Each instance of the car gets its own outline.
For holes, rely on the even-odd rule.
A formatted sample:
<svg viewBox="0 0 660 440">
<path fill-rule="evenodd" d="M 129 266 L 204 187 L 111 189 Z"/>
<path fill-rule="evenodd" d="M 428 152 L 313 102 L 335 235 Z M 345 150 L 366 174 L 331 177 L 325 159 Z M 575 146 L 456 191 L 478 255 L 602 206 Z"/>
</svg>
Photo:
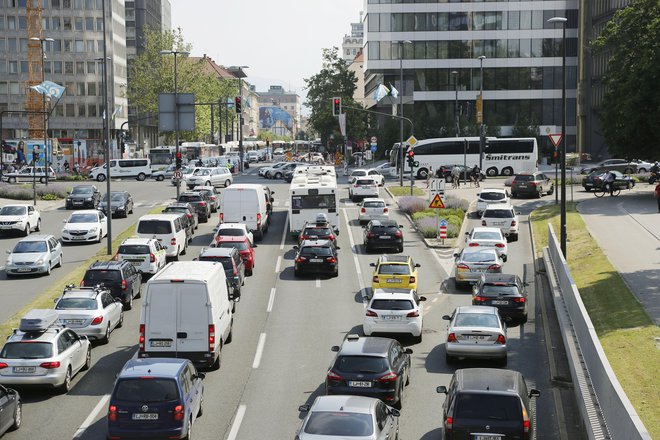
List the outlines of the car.
<svg viewBox="0 0 660 440">
<path fill-rule="evenodd" d="M 352 170 L 348 177 L 348 181 L 349 185 L 353 183 L 357 178 L 366 177 L 368 176 L 368 169 L 359 168 L 357 169 Z"/>
<path fill-rule="evenodd" d="M 280 167 L 265 171 L 265 177 L 269 179 L 282 179 L 285 173 L 289 171 L 294 171 L 297 166 L 304 165 L 302 162 L 287 162 L 286 164 Z"/>
<path fill-rule="evenodd" d="M 515 319 L 523 322 L 527 322 L 528 315 L 527 306 L 527 293 L 525 288 L 528 284 L 523 282 L 517 275 L 511 274 L 483 274 L 474 286 L 473 290 L 472 305 L 478 305 L 493 306 L 498 308 L 500 316 L 506 319 Z"/>
<path fill-rule="evenodd" d="M 522 195 L 532 195 L 540 199 L 545 194 L 550 195 L 554 193 L 554 183 L 548 176 L 542 173 L 535 172 L 533 173 L 524 173 L 516 174 L 511 184 L 511 197 L 515 198 Z"/>
<path fill-rule="evenodd" d="M 228 283 L 230 283 L 232 290 L 230 294 L 230 301 L 241 297 L 241 289 L 244 284 L 246 275 L 245 267 L 245 263 L 242 258 L 239 250 L 234 247 L 209 247 L 202 250 L 195 261 L 209 261 L 222 263 Z"/>
<path fill-rule="evenodd" d="M 109 289 L 103 286 L 85 287 L 76 287 L 68 284 L 60 297 L 55 299 L 55 305 L 54 309 L 58 316 L 58 322 L 65 327 L 73 330 L 79 335 L 84 335 L 91 340 L 97 340 L 105 344 L 109 341 L 111 332 L 123 326 L 123 309 L 121 300 L 113 297 Z"/>
<path fill-rule="evenodd" d="M 236 248 L 238 251 L 245 264 L 245 272 L 246 276 L 252 276 L 255 265 L 254 247 L 257 245 L 252 245 L 247 236 L 224 236 L 220 235 L 215 237 L 210 247 L 227 248 Z"/>
<path fill-rule="evenodd" d="M 295 169 L 291 169 L 286 171 L 285 171 L 282 177 L 283 180 L 288 183 L 291 183 L 293 179 L 295 173 Z"/>
<path fill-rule="evenodd" d="M 173 173 L 171 180 L 172 185 L 176 186 L 180 184 L 181 182 L 186 183 L 188 178 L 190 177 L 198 170 L 203 167 L 189 165 L 179 171 L 181 171 L 181 178 L 177 179 Z"/>
<path fill-rule="evenodd" d="M 508 439 L 533 439 L 535 434 L 536 406 L 531 404 L 531 399 L 541 395 L 537 389 L 528 389 L 522 374 L 513 370 L 490 368 L 469 368 L 455 370 L 448 386 L 438 386 L 436 392 L 446 394 L 443 406 L 443 440 L 475 439 L 481 438 Z M 475 432 L 487 432 L 488 434 L 473 436 Z"/>
<path fill-rule="evenodd" d="M 481 248 L 479 249 L 490 248 L 495 250 L 504 263 L 506 262 L 508 257 L 508 245 L 506 239 L 499 228 L 479 227 L 475 227 L 469 232 L 465 232 L 465 248 Z"/>
<path fill-rule="evenodd" d="M 215 187 L 211 186 L 195 186 L 191 191 L 198 192 L 204 194 L 207 198 L 211 209 L 211 213 L 217 212 L 220 205 L 220 199 L 217 192 Z"/>
<path fill-rule="evenodd" d="M 310 152 L 302 155 L 299 158 L 300 161 L 303 162 L 319 164 L 323 164 L 325 161 L 323 154 L 316 152 Z"/>
<path fill-rule="evenodd" d="M 94 185 L 78 185 L 73 187 L 71 191 L 68 194 L 65 200 L 65 209 L 70 209 L 89 208 L 96 209 L 100 203 L 101 195 L 99 189 Z"/>
<path fill-rule="evenodd" d="M 298 410 L 302 413 L 307 413 L 296 433 L 296 440 L 325 440 L 352 438 L 363 440 L 377 440 L 390 439 L 394 440 L 399 438 L 399 411 L 386 405 L 381 400 L 362 396 L 349 396 L 339 395 L 335 396 L 317 396 L 312 405 L 301 405 Z"/>
<path fill-rule="evenodd" d="M 22 423 L 22 403 L 20 395 L 17 390 L 0 385 L 0 412 L 4 417 L 3 422 L 0 426 L 0 436 L 7 432 L 19 429 Z"/>
<path fill-rule="evenodd" d="M 405 255 L 381 255 L 376 263 L 370 263 L 370 266 L 375 268 L 372 278 L 372 288 L 374 291 L 379 288 L 387 289 L 392 288 L 403 288 L 417 290 L 418 280 L 418 268 L 421 267 L 419 263 L 414 263 L 412 257 Z"/>
<path fill-rule="evenodd" d="M 385 220 L 372 220 L 363 228 L 363 245 L 367 253 L 377 249 L 392 249 L 398 252 L 403 252 L 404 244 L 403 233 L 401 229 L 404 225 L 399 225 L 393 220 L 387 219 Z"/>
<path fill-rule="evenodd" d="M 281 161 L 283 162 L 278 162 L 270 166 L 264 167 L 259 168 L 258 173 L 259 176 L 262 177 L 269 178 L 268 175 L 269 172 L 272 173 L 272 171 L 277 170 L 282 167 L 290 163 L 291 162 Z"/>
<path fill-rule="evenodd" d="M 88 370 L 91 365 L 91 344 L 85 335 L 78 335 L 72 330 L 57 324 L 58 316 L 53 309 L 32 309 L 21 319 L 19 327 L 10 334 L 0 352 L 0 381 L 3 385 L 18 386 L 48 387 L 58 389 L 61 393 L 66 393 L 71 389 L 73 377 L 80 371 Z"/>
<path fill-rule="evenodd" d="M 53 235 L 34 235 L 24 238 L 17 242 L 11 251 L 7 250 L 8 256 L 5 265 L 5 273 L 7 278 L 20 275 L 39 274 L 50 275 L 52 268 L 61 267 L 63 258 L 62 245 Z"/>
<path fill-rule="evenodd" d="M 176 166 L 174 165 L 169 165 L 167 168 L 159 170 L 153 172 L 150 176 L 151 179 L 155 179 L 157 181 L 163 181 L 166 179 L 171 179 L 174 175 L 175 170 L 176 172 Z"/>
<path fill-rule="evenodd" d="M 609 171 L 618 171 L 625 174 L 631 174 L 636 173 L 638 168 L 636 163 L 628 161 L 624 159 L 608 159 L 594 165 L 588 165 L 581 168 L 581 174 L 590 174 L 591 172 L 598 171 L 602 173 Z"/>
<path fill-rule="evenodd" d="M 38 232 L 41 228 L 41 217 L 40 213 L 35 206 L 31 205 L 10 204 L 0 208 L 0 233 L 6 233 L 12 231 L 17 231 L 21 233 L 25 236 L 29 235 L 32 230 Z"/>
<path fill-rule="evenodd" d="M 582 181 L 582 185 L 585 191 L 597 190 L 602 189 L 608 173 L 603 173 L 599 171 L 594 171 L 585 176 Z M 625 175 L 617 171 L 613 171 L 615 178 L 613 185 L 615 189 L 630 189 L 635 186 L 635 182 L 633 178 Z"/>
<path fill-rule="evenodd" d="M 229 187 L 233 181 L 233 177 L 230 171 L 225 167 L 202 167 L 194 171 L 191 175 L 186 178 L 186 184 L 189 190 L 197 186 Z"/>
<path fill-rule="evenodd" d="M 488 306 L 458 306 L 451 315 L 444 315 L 442 319 L 448 321 L 446 345 L 446 363 L 451 363 L 458 358 L 485 359 L 495 359 L 504 367 L 507 363 L 507 337 L 506 326 L 496 307 Z"/>
<path fill-rule="evenodd" d="M 131 194 L 126 191 L 110 191 L 110 214 L 114 217 L 118 217 L 120 216 L 126 218 L 128 215 L 133 213 L 134 203 Z M 107 194 L 104 194 L 101 199 L 98 205 L 98 209 L 103 212 L 106 216 L 108 215 L 107 202 Z"/>
<path fill-rule="evenodd" d="M 31 182 L 35 180 L 41 183 L 46 183 L 46 172 L 43 166 L 38 166 L 34 168 L 30 166 L 24 166 L 20 170 L 12 172 L 3 172 L 1 176 L 2 181 L 5 181 L 9 183 L 24 182 Z M 48 179 L 52 181 L 56 181 L 57 176 L 53 168 L 49 167 Z"/>
<path fill-rule="evenodd" d="M 61 232 L 61 239 L 63 243 L 68 243 L 87 242 L 91 241 L 100 243 L 102 239 L 106 236 L 108 231 L 107 222 L 107 218 L 103 212 L 95 210 L 79 210 L 71 213 L 68 219 L 64 220 L 64 227 Z"/>
<path fill-rule="evenodd" d="M 190 240 L 189 229 L 190 226 L 189 219 L 184 213 L 178 212 L 168 212 L 170 213 L 152 214 L 148 214 L 140 217 L 135 228 L 136 236 L 140 238 L 150 238 L 157 239 L 166 250 L 166 258 L 176 260 L 187 253 L 188 244 Z"/>
<path fill-rule="evenodd" d="M 410 356 L 413 350 L 403 347 L 397 340 L 379 337 L 361 337 L 355 334 L 348 334 L 341 346 L 333 346 L 331 351 L 338 352 L 326 375 L 325 390 L 327 395 L 356 395 L 377 398 L 400 410 L 403 404 L 403 390 L 410 380 L 411 363 Z"/>
<path fill-rule="evenodd" d="M 457 289 L 477 282 L 482 273 L 501 273 L 503 262 L 496 250 L 492 249 L 477 247 L 466 247 L 459 253 L 454 253 L 454 259 L 455 285 Z"/>
<path fill-rule="evenodd" d="M 519 213 L 515 211 L 511 205 L 498 204 L 492 205 L 488 204 L 481 216 L 481 225 L 484 227 L 498 227 L 510 242 L 518 240 L 519 230 L 519 224 L 518 217 Z"/>
<path fill-rule="evenodd" d="M 331 240 L 315 239 L 303 240 L 299 245 L 292 247 L 296 252 L 294 259 L 294 276 L 299 277 L 310 273 L 316 275 L 324 274 L 333 277 L 337 277 L 339 272 L 338 253 L 339 248 Z"/>
<path fill-rule="evenodd" d="M 372 178 L 377 182 L 378 186 L 384 186 L 385 177 L 381 174 L 379 170 L 375 168 L 371 168 L 367 170 L 367 176 Z"/>
<path fill-rule="evenodd" d="M 204 413 L 204 373 L 199 373 L 191 361 L 186 359 L 155 358 L 153 359 L 129 359 L 118 374 L 108 403 L 107 424 L 107 438 L 169 438 L 188 439 L 192 438 L 192 429 L 195 419 Z"/>
<path fill-rule="evenodd" d="M 396 172 L 396 168 L 391 165 L 391 164 L 386 162 L 377 166 L 373 169 L 377 171 L 383 176 L 392 176 L 394 172 L 395 174 Z"/>
<path fill-rule="evenodd" d="M 435 172 L 436 177 L 440 178 L 444 178 L 446 183 L 452 183 L 452 170 L 456 167 L 458 167 L 460 171 L 460 180 L 464 180 L 469 182 L 472 169 L 472 167 L 461 164 L 453 164 L 449 165 L 441 165 Z M 479 176 L 479 180 L 483 182 L 486 178 L 486 175 L 480 170 Z"/>
<path fill-rule="evenodd" d="M 187 191 L 180 194 L 176 202 L 183 203 L 188 203 L 195 208 L 198 214 L 200 223 L 204 223 L 208 222 L 210 217 L 211 211 L 210 204 L 207 198 L 204 194 L 197 192 L 191 191 Z"/>
<path fill-rule="evenodd" d="M 423 310 L 421 302 L 426 301 L 426 297 L 420 296 L 412 289 L 375 289 L 367 305 L 363 319 L 363 331 L 366 336 L 370 336 L 374 333 L 387 333 L 408 334 L 414 337 L 416 342 L 422 342 Z"/>
<path fill-rule="evenodd" d="M 259 161 L 260 160 L 260 156 L 258 152 L 256 151 L 248 151 L 245 156 L 249 163 L 255 163 Z"/>
<path fill-rule="evenodd" d="M 247 238 L 252 245 L 254 242 L 253 233 L 247 229 L 247 225 L 243 223 L 235 223 L 227 222 L 219 224 L 214 234 L 214 238 L 221 236 L 243 236 Z"/>
<path fill-rule="evenodd" d="M 361 178 L 356 178 L 353 182 L 349 184 L 349 198 L 354 201 L 359 199 L 370 198 L 379 198 L 379 191 L 377 182 L 371 177 L 359 177 Z"/>
<path fill-rule="evenodd" d="M 644 173 L 650 171 L 654 164 L 653 162 L 646 161 L 637 159 L 633 159 L 632 162 L 633 163 L 637 166 L 637 173 Z"/>
<path fill-rule="evenodd" d="M 358 216 L 358 221 L 361 225 L 365 224 L 371 220 L 385 220 L 389 218 L 389 208 L 387 203 L 382 198 L 364 198 L 360 204 L 360 208 Z"/>
<path fill-rule="evenodd" d="M 274 198 L 273 197 L 276 191 L 272 191 L 268 186 L 262 185 L 262 186 L 264 193 L 264 197 L 266 204 L 266 210 L 268 214 L 268 218 L 267 221 L 270 225 L 272 215 Z"/>
<path fill-rule="evenodd" d="M 133 303 L 133 299 L 141 297 L 141 290 L 142 276 L 131 263 L 124 261 L 97 261 L 89 266 L 84 275 L 80 285 L 82 287 L 102 285 L 110 289 L 112 296 L 121 300 L 124 306 L 124 310 L 131 310 Z"/>
<path fill-rule="evenodd" d="M 477 194 L 478 200 L 477 198 L 476 210 L 478 215 L 481 215 L 486 208 L 490 204 L 494 205 L 497 204 L 510 204 L 509 194 L 506 189 L 498 188 L 484 188 Z"/>
<path fill-rule="evenodd" d="M 327 240 L 331 241 L 334 246 L 337 246 L 337 237 L 332 227 L 326 219 L 316 219 L 322 221 L 306 222 L 301 231 L 298 237 L 298 245 L 300 245 L 303 241 L 313 239 Z"/>
<path fill-rule="evenodd" d="M 132 237 L 124 240 L 119 246 L 117 252 L 114 257 L 114 261 L 125 261 L 133 265 L 139 273 L 152 275 L 156 273 L 166 265 L 166 254 L 167 250 L 157 239 L 151 238 L 142 238 Z"/>
<path fill-rule="evenodd" d="M 186 218 L 186 227 L 188 239 L 191 240 L 195 230 L 198 229 L 199 217 L 197 210 L 193 206 L 188 203 L 183 203 L 173 202 L 166 206 L 162 211 L 162 213 L 177 213 L 184 214 Z"/>
</svg>

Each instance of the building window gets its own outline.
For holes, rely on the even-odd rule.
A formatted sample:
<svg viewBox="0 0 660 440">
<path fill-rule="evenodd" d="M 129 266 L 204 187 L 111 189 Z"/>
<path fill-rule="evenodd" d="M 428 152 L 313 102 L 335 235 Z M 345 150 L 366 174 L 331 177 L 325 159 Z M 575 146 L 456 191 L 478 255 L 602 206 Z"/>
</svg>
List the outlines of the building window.
<svg viewBox="0 0 660 440">
<path fill-rule="evenodd" d="M 53 73 L 56 74 L 62 74 L 62 62 L 60 61 L 54 61 L 53 64 Z"/>
<path fill-rule="evenodd" d="M 96 30 L 100 32 L 104 31 L 103 30 L 103 19 L 101 18 L 96 18 Z"/>
<path fill-rule="evenodd" d="M 76 64 L 76 73 L 80 75 L 84 75 L 85 73 L 85 62 L 83 61 L 77 61 Z"/>
<path fill-rule="evenodd" d="M 12 74 L 17 74 L 18 72 L 18 62 L 16 61 L 9 61 L 9 73 Z"/>
<path fill-rule="evenodd" d="M 10 30 L 16 30 L 16 26 L 15 17 L 13 16 L 8 16 L 7 19 L 7 29 Z"/>
<path fill-rule="evenodd" d="M 71 19 L 70 17 L 62 17 L 63 21 L 63 30 L 66 31 L 70 31 L 72 30 L 72 26 Z"/>
<path fill-rule="evenodd" d="M 7 62 L 4 60 L 0 60 L 0 73 L 6 73 L 7 71 Z M 6 87 L 6 83 L 5 82 L 1 82 L 0 85 L 4 83 Z M 1 91 L 0 94 L 2 94 Z"/>
<path fill-rule="evenodd" d="M 71 0 L 62 0 L 62 8 L 66 9 L 70 9 L 71 7 Z"/>
<path fill-rule="evenodd" d="M 95 47 L 94 40 L 86 40 L 86 52 L 91 53 L 95 53 Z"/>
<path fill-rule="evenodd" d="M 90 74 L 95 74 L 96 72 L 96 63 L 93 61 L 88 61 L 87 64 L 87 73 Z"/>
<path fill-rule="evenodd" d="M 63 40 L 63 52 L 67 53 L 72 52 L 72 41 L 70 40 Z"/>
<path fill-rule="evenodd" d="M 77 96 L 84 96 L 86 95 L 85 90 L 85 83 L 80 82 L 78 83 L 77 84 Z"/>
<path fill-rule="evenodd" d="M 46 74 L 50 74 L 52 73 L 52 69 L 51 62 L 49 61 L 45 61 L 44 64 L 44 73 Z"/>
<path fill-rule="evenodd" d="M 28 50 L 28 42 L 27 38 L 22 38 L 19 40 L 20 44 L 20 51 L 23 52 L 27 52 Z"/>
<path fill-rule="evenodd" d="M 97 117 L 98 115 L 97 110 L 97 106 L 94 104 L 88 104 L 87 108 L 88 112 L 88 117 Z"/>
<path fill-rule="evenodd" d="M 28 73 L 29 71 L 28 66 L 28 62 L 26 61 L 20 61 L 20 66 L 22 74 L 23 73 Z"/>
<path fill-rule="evenodd" d="M 93 10 L 94 8 L 94 0 L 85 0 L 85 9 L 88 10 Z"/>
<path fill-rule="evenodd" d="M 83 21 L 82 17 L 75 17 L 74 22 L 76 31 L 83 31 Z"/>
<path fill-rule="evenodd" d="M 26 30 L 27 28 L 27 17 L 25 16 L 20 16 L 18 17 L 19 25 L 19 30 Z"/>
<path fill-rule="evenodd" d="M 85 52 L 85 44 L 83 40 L 75 40 L 75 52 L 81 53 Z"/>
<path fill-rule="evenodd" d="M 86 31 L 94 31 L 94 18 L 92 17 L 86 17 L 85 20 L 85 27 Z"/>
<path fill-rule="evenodd" d="M 60 17 L 55 17 L 55 16 L 51 18 L 52 22 L 52 29 L 55 30 L 60 30 L 61 28 L 61 24 Z"/>
<path fill-rule="evenodd" d="M 8 43 L 8 50 L 9 52 L 14 53 L 18 51 L 17 43 L 17 39 L 15 38 L 9 38 L 7 39 Z"/>
<path fill-rule="evenodd" d="M 49 22 L 50 24 L 48 17 L 42 17 L 42 29 L 45 30 L 49 30 Z"/>
<path fill-rule="evenodd" d="M 88 82 L 87 85 L 87 95 L 90 96 L 96 96 L 96 83 L 94 82 Z"/>
<path fill-rule="evenodd" d="M 60 7 L 60 0 L 51 0 L 51 4 L 53 9 L 59 9 Z"/>
<path fill-rule="evenodd" d="M 73 74 L 74 72 L 74 63 L 71 61 L 68 61 L 64 62 L 64 73 L 67 74 Z"/>
<path fill-rule="evenodd" d="M 67 103 L 65 106 L 66 110 L 66 116 L 69 117 L 75 117 L 75 105 L 71 103 Z"/>
<path fill-rule="evenodd" d="M 86 115 L 86 105 L 84 104 L 78 104 L 78 112 L 77 116 L 80 117 L 85 117 Z"/>
</svg>

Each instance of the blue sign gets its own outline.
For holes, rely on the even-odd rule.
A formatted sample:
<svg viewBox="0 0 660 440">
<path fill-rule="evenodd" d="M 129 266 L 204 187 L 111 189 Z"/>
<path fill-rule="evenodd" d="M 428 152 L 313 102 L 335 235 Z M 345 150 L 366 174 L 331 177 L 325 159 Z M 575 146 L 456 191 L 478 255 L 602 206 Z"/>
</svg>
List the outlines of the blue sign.
<svg viewBox="0 0 660 440">
<path fill-rule="evenodd" d="M 372 153 L 375 153 L 377 150 L 377 146 L 373 145 L 372 144 L 371 148 L 370 148 Z"/>
<path fill-rule="evenodd" d="M 447 227 L 448 225 L 448 223 L 446 219 L 441 219 L 439 225 L 439 226 L 443 227 Z"/>
</svg>

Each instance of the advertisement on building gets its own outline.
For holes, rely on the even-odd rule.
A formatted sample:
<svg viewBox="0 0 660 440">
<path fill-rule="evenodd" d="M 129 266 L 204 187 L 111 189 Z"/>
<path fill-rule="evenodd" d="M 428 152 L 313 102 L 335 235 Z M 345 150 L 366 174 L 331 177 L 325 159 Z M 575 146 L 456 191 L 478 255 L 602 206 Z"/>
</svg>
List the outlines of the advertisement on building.
<svg viewBox="0 0 660 440">
<path fill-rule="evenodd" d="M 259 128 L 263 130 L 269 131 L 276 126 L 284 126 L 290 132 L 293 128 L 293 117 L 287 112 L 279 107 L 271 106 L 259 108 Z"/>
</svg>

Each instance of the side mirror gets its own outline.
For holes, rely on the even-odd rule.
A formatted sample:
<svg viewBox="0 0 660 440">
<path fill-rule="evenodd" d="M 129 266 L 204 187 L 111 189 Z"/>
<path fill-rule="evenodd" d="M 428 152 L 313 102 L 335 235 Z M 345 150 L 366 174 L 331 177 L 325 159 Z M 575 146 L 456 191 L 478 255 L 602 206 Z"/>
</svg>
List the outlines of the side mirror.
<svg viewBox="0 0 660 440">
<path fill-rule="evenodd" d="M 396 409 L 392 408 L 390 408 L 389 411 L 389 415 L 393 416 L 394 417 L 399 417 L 400 415 L 400 411 Z"/>
<path fill-rule="evenodd" d="M 301 412 L 308 412 L 310 408 L 310 405 L 306 404 L 305 405 L 301 405 L 298 407 L 298 411 Z"/>
<path fill-rule="evenodd" d="M 369 266 L 372 267 L 376 267 L 376 263 L 370 263 Z"/>
<path fill-rule="evenodd" d="M 427 301 L 427 298 L 424 296 L 420 296 L 419 299 L 421 301 Z"/>
<path fill-rule="evenodd" d="M 205 375 L 204 373 L 197 373 L 197 378 L 203 380 L 204 380 L 206 376 Z"/>
<path fill-rule="evenodd" d="M 336 346 L 333 346 L 331 347 L 331 351 L 335 352 L 339 352 L 340 348 L 341 347 L 334 345 Z"/>
<path fill-rule="evenodd" d="M 540 391 L 536 389 L 531 389 L 529 392 L 529 396 L 530 398 L 535 397 L 539 397 L 540 395 Z"/>
<path fill-rule="evenodd" d="M 417 268 L 418 268 L 422 266 L 418 263 L 417 263 L 413 266 Z"/>
<path fill-rule="evenodd" d="M 341 249 L 338 245 L 336 248 L 336 250 L 340 250 Z"/>
<path fill-rule="evenodd" d="M 413 350 L 409 348 L 406 348 L 404 351 L 404 353 L 409 354 L 413 354 Z"/>
<path fill-rule="evenodd" d="M 454 258 L 458 258 L 459 256 L 459 254 L 458 253 L 454 253 L 453 256 Z"/>
<path fill-rule="evenodd" d="M 78 338 L 81 340 L 86 340 L 89 338 L 85 335 L 78 335 Z"/>
<path fill-rule="evenodd" d="M 295 245 L 293 247 L 294 250 L 298 250 L 299 248 L 299 246 Z"/>
<path fill-rule="evenodd" d="M 53 301 L 53 303 L 57 304 L 56 303 L 58 302 L 60 298 L 55 298 Z"/>
<path fill-rule="evenodd" d="M 252 248 L 256 248 L 259 246 L 257 244 L 253 244 L 252 247 Z"/>
<path fill-rule="evenodd" d="M 527 286 L 525 287 L 529 286 L 529 283 L 528 282 L 523 282 L 523 286 Z"/>
<path fill-rule="evenodd" d="M 67 219 L 63 219 L 62 222 L 62 223 L 66 224 L 67 223 Z"/>
<path fill-rule="evenodd" d="M 437 393 L 447 394 L 448 392 L 446 386 L 439 386 L 435 388 Z"/>
<path fill-rule="evenodd" d="M 398 225 L 399 228 L 404 228 L 404 225 Z"/>
<path fill-rule="evenodd" d="M 447 320 L 447 321 L 451 320 L 451 317 L 448 315 L 443 315 L 442 318 L 443 320 Z"/>
</svg>

